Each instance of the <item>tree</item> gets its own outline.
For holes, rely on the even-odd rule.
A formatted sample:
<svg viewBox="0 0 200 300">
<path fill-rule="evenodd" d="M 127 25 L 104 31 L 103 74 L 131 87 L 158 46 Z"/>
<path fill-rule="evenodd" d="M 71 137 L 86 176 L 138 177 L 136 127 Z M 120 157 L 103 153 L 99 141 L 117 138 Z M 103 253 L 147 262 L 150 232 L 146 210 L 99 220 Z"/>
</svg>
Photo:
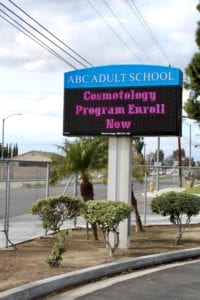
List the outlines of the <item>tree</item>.
<svg viewBox="0 0 200 300">
<path fill-rule="evenodd" d="M 64 146 L 59 146 L 59 149 L 61 149 L 65 156 L 57 155 L 52 156 L 52 166 L 50 174 L 51 183 L 55 183 L 60 179 L 64 178 L 73 174 L 80 175 L 81 180 L 80 185 L 81 196 L 83 197 L 84 201 L 93 200 L 94 198 L 93 185 L 90 180 L 90 172 L 93 170 L 99 170 L 107 166 L 108 150 L 108 140 L 105 138 L 88 138 L 84 137 L 71 142 L 66 141 Z M 97 231 L 94 224 L 93 229 L 95 239 L 97 239 Z"/>
<path fill-rule="evenodd" d="M 185 82 L 184 85 L 186 89 L 190 89 L 191 91 L 190 95 L 185 104 L 184 108 L 189 117 L 196 120 L 200 123 L 200 98 L 199 100 L 200 92 L 200 75 L 199 77 L 200 71 L 200 53 L 198 50 L 198 52 L 194 54 L 192 58 L 185 71 L 186 73 L 187 78 L 190 82 Z M 197 25 L 197 29 L 195 35 L 195 40 L 198 47 L 200 50 L 200 22 L 198 22 Z M 197 5 L 197 9 L 200 13 L 200 4 Z"/>
<path fill-rule="evenodd" d="M 198 214 L 200 210 L 200 197 L 190 194 L 184 193 L 168 192 L 156 197 L 152 200 L 151 207 L 153 212 L 165 216 L 169 216 L 170 218 L 170 222 L 174 224 L 176 226 L 177 230 L 177 236 L 175 241 L 175 245 L 179 243 L 182 237 L 184 230 L 183 222 L 183 218 L 184 214 L 185 214 L 187 218 L 186 220 L 186 224 L 189 224 L 191 220 L 191 217 Z"/>
<path fill-rule="evenodd" d="M 60 264 L 62 260 L 62 256 L 65 251 L 66 251 L 65 242 L 66 234 L 67 236 L 68 232 L 67 230 L 63 230 L 63 231 L 58 232 L 56 236 L 57 240 L 54 244 L 51 254 L 52 255 L 47 256 L 46 258 L 46 262 L 52 267 L 59 267 Z"/>
<path fill-rule="evenodd" d="M 159 153 L 159 162 L 164 162 L 164 154 L 163 150 L 160 150 Z M 157 149 L 154 154 L 153 158 L 156 163 L 157 160 Z"/>
<path fill-rule="evenodd" d="M 113 256 L 119 244 L 119 234 L 118 230 L 119 223 L 130 216 L 132 210 L 131 206 L 125 203 L 119 201 L 103 200 L 98 201 L 89 201 L 85 203 L 85 207 L 83 208 L 82 213 L 85 219 L 91 224 L 96 224 L 102 229 L 105 241 L 110 250 L 110 255 Z M 112 240 L 110 236 L 111 232 L 114 236 Z"/>
<path fill-rule="evenodd" d="M 175 150 L 174 150 L 172 154 L 172 158 L 175 160 L 178 160 L 179 153 L 179 149 Z M 181 152 L 181 157 L 184 158 L 185 156 L 185 151 L 182 147 Z"/>
<path fill-rule="evenodd" d="M 18 144 L 16 143 L 13 148 L 12 151 L 12 157 L 14 157 L 18 155 Z"/>
<path fill-rule="evenodd" d="M 145 165 L 145 159 L 142 153 L 142 150 L 144 146 L 144 143 L 143 138 L 139 138 L 139 137 L 133 139 L 133 166 L 132 175 L 135 179 L 141 183 L 143 183 L 145 172 L 146 171 L 145 166 L 143 167 L 140 166 Z"/>
<path fill-rule="evenodd" d="M 143 138 L 134 138 L 133 143 L 133 166 L 132 175 L 135 179 L 141 183 L 142 183 L 145 175 L 145 172 L 147 172 L 147 170 L 145 166 L 143 167 L 140 165 L 145 165 L 145 159 L 142 154 L 142 150 L 144 146 L 144 143 Z M 135 196 L 134 192 L 134 188 L 131 188 L 131 203 L 134 209 L 136 222 L 136 232 L 143 231 L 144 231 L 142 224 L 141 218 L 139 212 L 137 204 L 137 199 Z"/>
<path fill-rule="evenodd" d="M 173 159 L 172 155 L 168 156 L 167 156 L 165 160 L 165 165 L 168 166 L 173 166 L 174 159 Z"/>
<path fill-rule="evenodd" d="M 3 149 L 4 151 L 4 158 L 9 158 L 9 153 L 8 144 L 5 145 L 7 146 Z"/>
<path fill-rule="evenodd" d="M 182 162 L 182 166 L 189 166 L 190 159 L 188 158 L 190 157 L 185 157 L 183 161 Z M 191 166 L 195 167 L 193 166 L 195 166 L 195 162 L 193 158 L 191 158 Z"/>
<path fill-rule="evenodd" d="M 140 232 L 144 231 L 144 230 L 141 219 L 138 208 L 137 201 L 137 200 L 134 193 L 133 189 L 131 189 L 131 203 L 134 209 L 136 222 L 136 232 Z"/>
<path fill-rule="evenodd" d="M 46 262 L 52 267 L 58 267 L 62 259 L 62 255 L 65 251 L 65 238 L 69 231 L 65 230 L 61 231 L 61 227 L 65 221 L 70 220 L 80 215 L 83 205 L 82 201 L 78 198 L 64 195 L 56 196 L 37 200 L 32 207 L 32 215 L 38 215 L 42 222 L 42 225 L 45 230 L 51 230 L 55 233 L 56 231 L 56 236 L 57 240 L 54 245 L 52 251 L 51 255 L 46 258 Z"/>
<path fill-rule="evenodd" d="M 80 211 L 82 206 L 82 203 L 79 198 L 63 195 L 59 195 L 61 196 L 47 197 L 49 198 L 39 199 L 37 200 L 32 207 L 32 214 L 37 215 L 39 216 L 42 222 L 42 224 L 43 228 L 47 230 L 51 230 L 55 232 L 59 232 L 61 227 L 65 221 L 70 220 L 79 215 L 80 215 Z"/>
<path fill-rule="evenodd" d="M 12 157 L 12 153 L 13 149 L 12 151 L 12 146 L 13 145 L 9 144 L 8 151 L 8 158 L 11 158 Z"/>
<path fill-rule="evenodd" d="M 71 142 L 65 141 L 64 146 L 58 146 L 58 147 L 64 155 L 60 155 L 56 154 L 52 156 L 52 164 L 50 176 L 52 185 L 59 180 L 71 175 L 76 174 L 80 175 L 83 179 L 87 178 L 89 180 L 91 170 L 99 170 L 107 166 L 107 160 L 108 146 L 107 139 L 103 138 L 81 138 Z M 87 193 L 83 197 L 88 198 Z"/>
<path fill-rule="evenodd" d="M 13 147 L 12 144 L 6 144 L 6 146 L 4 146 L 3 157 L 6 158 L 11 158 L 18 155 L 18 146 L 16 143 Z M 0 154 L 2 151 L 2 144 L 0 144 Z"/>
<path fill-rule="evenodd" d="M 142 153 L 142 150 L 144 146 L 144 140 L 141 136 L 141 138 L 139 137 L 135 137 L 133 140 L 133 144 L 134 150 L 138 153 Z"/>
</svg>

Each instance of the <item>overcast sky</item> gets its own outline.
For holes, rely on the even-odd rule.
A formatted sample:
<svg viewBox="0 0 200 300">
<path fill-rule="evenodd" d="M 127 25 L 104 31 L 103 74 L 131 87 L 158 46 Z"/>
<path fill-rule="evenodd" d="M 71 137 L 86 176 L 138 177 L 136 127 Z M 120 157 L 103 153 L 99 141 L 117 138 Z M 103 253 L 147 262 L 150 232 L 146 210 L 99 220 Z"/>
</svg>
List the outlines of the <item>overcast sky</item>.
<svg viewBox="0 0 200 300">
<path fill-rule="evenodd" d="M 170 65 L 179 68 L 184 71 L 194 53 L 198 50 L 195 41 L 195 33 L 199 16 L 196 6 L 199 0 L 104 0 L 12 0 L 18 5 L 85 59 L 94 66 L 116 64 L 149 64 L 166 66 Z M 18 143 L 20 153 L 35 150 L 48 151 L 52 152 L 57 150 L 56 145 L 61 145 L 65 139 L 62 135 L 63 115 L 63 72 L 73 70 L 72 65 L 77 68 L 84 68 L 80 64 L 29 28 L 31 32 L 35 34 L 66 61 L 53 55 L 5 21 L 0 17 L 0 96 L 1 100 L 0 121 L 9 116 L 5 121 L 5 143 Z M 198 126 L 193 122 L 187 121 L 192 127 L 192 156 L 200 161 L 199 148 L 193 146 L 200 143 L 200 135 L 198 138 Z M 177 148 L 177 138 L 161 138 L 161 148 L 167 155 Z M 32 25 L 37 25 L 22 13 L 8 0 L 2 0 L 2 4 L 23 18 Z M 182 144 L 188 154 L 189 144 L 189 125 L 183 124 L 183 131 Z M 146 153 L 156 150 L 156 138 L 146 138 Z M 9 17 L 15 18 L 19 23 L 24 24 L 7 9 L 1 5 L 1 15 L 13 22 Z M 145 30 L 137 16 L 142 16 L 142 22 L 147 25 Z M 64 48 L 62 44 L 53 39 L 59 46 Z M 187 97 L 188 92 L 184 92 L 184 101 Z M 44 30 L 37 26 L 40 31 L 46 34 Z M 74 55 L 70 50 L 64 49 Z M 23 114 L 13 116 L 11 114 Z M 114 14 L 110 12 L 109 6 Z"/>
</svg>

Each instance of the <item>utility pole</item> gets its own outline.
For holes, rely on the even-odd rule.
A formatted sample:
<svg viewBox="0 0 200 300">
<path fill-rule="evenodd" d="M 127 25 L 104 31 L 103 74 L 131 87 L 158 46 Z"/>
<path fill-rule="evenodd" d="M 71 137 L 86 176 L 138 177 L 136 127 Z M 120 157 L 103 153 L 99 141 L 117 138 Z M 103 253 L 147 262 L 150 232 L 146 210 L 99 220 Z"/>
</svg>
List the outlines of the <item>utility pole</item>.
<svg viewBox="0 0 200 300">
<path fill-rule="evenodd" d="M 157 137 L 157 170 L 156 185 L 156 189 L 158 192 L 159 188 L 159 173 L 160 167 L 159 169 L 160 161 L 159 163 L 160 151 L 160 137 Z"/>
<path fill-rule="evenodd" d="M 181 170 L 182 164 L 181 149 L 181 143 L 180 136 L 178 136 L 178 165 L 179 181 L 179 187 L 182 187 L 182 168 Z"/>
</svg>

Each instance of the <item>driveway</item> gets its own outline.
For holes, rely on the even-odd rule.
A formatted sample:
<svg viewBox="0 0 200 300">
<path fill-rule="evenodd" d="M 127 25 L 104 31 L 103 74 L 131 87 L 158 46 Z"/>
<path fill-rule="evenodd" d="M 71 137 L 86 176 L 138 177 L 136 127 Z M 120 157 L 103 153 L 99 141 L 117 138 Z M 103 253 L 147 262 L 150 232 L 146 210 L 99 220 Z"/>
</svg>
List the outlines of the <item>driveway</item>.
<svg viewBox="0 0 200 300">
<path fill-rule="evenodd" d="M 49 297 L 48 299 L 62 300 L 66 299 L 70 300 L 74 299 L 83 300 L 120 300 L 122 299 L 131 300 L 135 299 L 140 300 L 200 300 L 200 260 L 179 263 L 175 263 L 150 269 L 139 271 L 124 275 L 119 276 L 81 287 L 53 297 Z"/>
</svg>

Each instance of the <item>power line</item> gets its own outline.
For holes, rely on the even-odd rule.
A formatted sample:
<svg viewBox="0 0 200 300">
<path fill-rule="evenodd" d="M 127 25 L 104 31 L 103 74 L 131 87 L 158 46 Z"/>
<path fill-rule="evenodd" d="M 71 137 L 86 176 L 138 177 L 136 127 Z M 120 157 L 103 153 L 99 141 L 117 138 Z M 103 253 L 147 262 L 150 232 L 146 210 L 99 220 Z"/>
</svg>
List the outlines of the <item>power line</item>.
<svg viewBox="0 0 200 300">
<path fill-rule="evenodd" d="M 67 64 L 74 69 L 76 69 L 76 67 L 70 63 L 70 62 L 65 59 L 55 51 L 52 49 L 47 45 L 30 32 L 30 31 L 23 26 L 14 19 L 11 17 L 5 12 L 0 9 L 0 11 L 4 14 L 10 19 L 14 22 L 15 23 L 13 23 L 3 16 L 1 14 L 0 17 L 3 19 L 12 26 L 14 27 L 28 37 L 34 41 L 42 47 L 53 55 L 61 60 Z M 16 24 L 18 25 L 15 25 Z"/>
<path fill-rule="evenodd" d="M 170 61 L 168 56 L 165 52 L 155 36 L 149 26 L 145 19 L 142 15 L 139 9 L 135 3 L 134 0 L 127 0 L 127 3 L 142 25 L 147 33 L 150 37 L 159 50 L 163 55 L 170 65 L 169 61 Z"/>
<path fill-rule="evenodd" d="M 54 34 L 46 28 L 29 14 L 11 0 L 8 0 L 9 2 L 38 25 L 60 43 L 63 45 L 85 62 L 85 63 L 82 62 L 60 46 L 51 39 L 47 37 L 47 36 L 24 19 L 18 15 L 12 10 L 5 5 L 0 3 L 4 8 L 14 15 L 28 26 L 33 30 L 39 34 L 51 43 L 84 67 L 90 66 L 94 66 L 91 63 L 70 47 L 60 39 Z M 70 65 L 72 68 L 76 69 L 76 67 L 59 54 L 46 44 L 39 39 L 31 32 L 13 19 L 11 19 L 19 25 L 17 26 L 10 22 L 4 17 L 1 16 L 3 19 L 18 30 L 20 31 L 18 26 L 23 27 L 22 33 L 24 34 L 33 40 L 53 55 Z M 127 0 L 127 3 L 131 9 L 143 26 L 145 30 L 151 38 L 154 43 L 161 52 L 166 59 L 169 60 L 167 55 L 164 51 L 153 33 L 133 0 Z M 133 51 L 130 47 L 113 28 L 98 10 L 92 3 L 92 1 L 88 0 L 87 1 L 90 5 L 96 12 L 127 49 L 136 57 L 138 61 L 142 62 L 141 58 Z M 138 43 L 131 34 L 123 23 L 118 17 L 110 6 L 106 2 L 105 0 L 102 0 L 105 5 L 109 10 L 118 22 L 123 28 L 132 40 L 137 46 L 141 50 L 148 60 L 152 62 L 151 58 L 148 56 L 144 50 Z M 25 34 L 24 30 L 29 34 Z M 9 18 L 11 17 L 7 15 Z"/>
<path fill-rule="evenodd" d="M 120 36 L 107 21 L 103 16 L 92 3 L 90 0 L 87 0 L 87 1 L 89 4 L 96 12 L 99 16 L 110 29 L 117 37 L 129 51 L 131 51 L 132 54 L 136 57 L 138 61 L 142 62 L 142 61 L 139 56 L 135 54 L 129 46 Z"/>
<path fill-rule="evenodd" d="M 105 5 L 109 10 L 114 17 L 120 25 L 125 31 L 131 39 L 135 44 L 142 52 L 148 60 L 152 63 L 154 62 L 152 60 L 140 45 L 133 36 L 123 23 L 114 12 L 113 10 L 105 0 L 102 0 Z"/>
<path fill-rule="evenodd" d="M 91 66 L 94 66 L 91 63 L 82 56 L 76 51 L 74 50 L 59 38 L 44 26 L 40 23 L 34 18 L 24 10 L 13 2 L 14 1 L 9 0 L 9 2 L 22 12 L 38 25 L 47 32 L 58 41 L 66 47 L 80 58 L 87 64 Z"/>
<path fill-rule="evenodd" d="M 72 55 L 57 44 L 45 35 L 42 33 L 37 29 L 33 26 L 31 25 L 21 17 L 14 12 L 5 5 L 1 3 L 2 6 L 16 17 L 19 19 L 32 29 L 43 37 L 51 43 L 62 51 L 73 59 L 77 62 L 84 67 L 86 67 L 86 65 L 84 64 L 79 60 Z M 29 34 L 32 34 L 33 35 L 30 31 Z"/>
</svg>

